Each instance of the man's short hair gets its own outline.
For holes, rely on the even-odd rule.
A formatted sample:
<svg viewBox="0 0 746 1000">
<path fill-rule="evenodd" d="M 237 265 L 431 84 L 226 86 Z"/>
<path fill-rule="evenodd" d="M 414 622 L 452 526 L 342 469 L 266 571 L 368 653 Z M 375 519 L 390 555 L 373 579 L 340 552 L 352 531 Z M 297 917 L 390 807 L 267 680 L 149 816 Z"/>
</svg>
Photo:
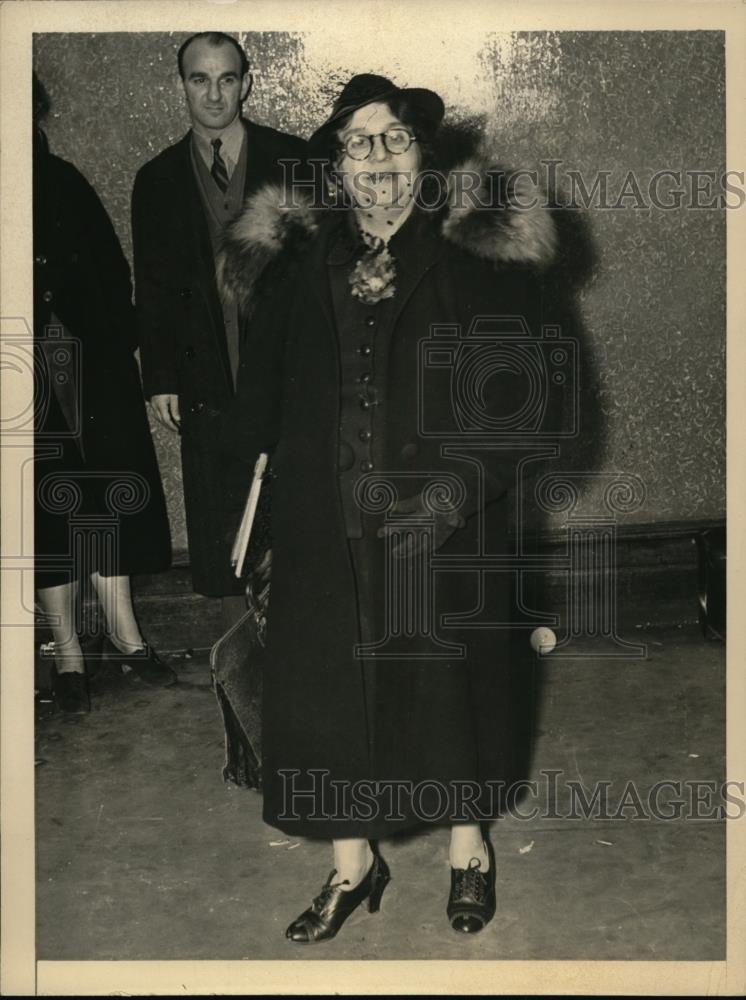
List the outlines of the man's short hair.
<svg viewBox="0 0 746 1000">
<path fill-rule="evenodd" d="M 186 50 L 193 41 L 200 39 L 205 39 L 210 45 L 217 46 L 228 44 L 232 45 L 238 54 L 240 59 L 241 66 L 240 75 L 243 77 L 249 70 L 249 61 L 243 49 L 237 40 L 232 36 L 222 32 L 212 31 L 210 32 L 201 32 L 191 35 L 181 46 L 178 51 L 177 57 L 179 73 L 183 81 L 184 78 L 184 68 L 183 70 L 184 57 Z"/>
</svg>

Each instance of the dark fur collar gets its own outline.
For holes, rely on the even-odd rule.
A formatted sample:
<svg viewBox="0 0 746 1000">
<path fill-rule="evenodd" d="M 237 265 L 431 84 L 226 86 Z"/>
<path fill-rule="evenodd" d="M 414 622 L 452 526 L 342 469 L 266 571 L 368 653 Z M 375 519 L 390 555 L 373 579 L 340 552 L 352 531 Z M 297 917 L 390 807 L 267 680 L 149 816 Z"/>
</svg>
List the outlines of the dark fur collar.
<svg viewBox="0 0 746 1000">
<path fill-rule="evenodd" d="M 545 267 L 553 260 L 556 247 L 556 234 L 551 212 L 542 201 L 542 195 L 525 176 L 519 175 L 513 182 L 509 173 L 483 156 L 462 163 L 449 174 L 449 204 L 442 217 L 441 230 L 444 239 L 473 255 L 498 265 L 517 264 Z M 227 229 L 217 263 L 218 284 L 222 294 L 236 299 L 243 310 L 248 308 L 258 279 L 267 267 L 292 247 L 298 252 L 312 240 L 325 213 L 311 208 L 310 200 L 289 208 L 280 186 L 267 185 L 248 198 L 241 213 Z M 479 177 L 479 184 L 473 187 L 473 197 L 459 197 L 459 174 L 468 171 Z M 528 207 L 532 200 L 538 204 Z"/>
</svg>

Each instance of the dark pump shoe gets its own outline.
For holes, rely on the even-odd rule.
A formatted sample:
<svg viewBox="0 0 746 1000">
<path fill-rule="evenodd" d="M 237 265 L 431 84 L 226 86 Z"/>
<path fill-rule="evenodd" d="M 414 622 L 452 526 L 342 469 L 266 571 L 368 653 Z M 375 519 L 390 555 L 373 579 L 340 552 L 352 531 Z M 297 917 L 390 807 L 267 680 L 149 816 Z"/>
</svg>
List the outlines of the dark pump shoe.
<svg viewBox="0 0 746 1000">
<path fill-rule="evenodd" d="M 489 871 L 482 873 L 480 860 L 471 858 L 467 869 L 451 868 L 451 886 L 447 909 L 447 914 L 453 929 L 465 933 L 475 933 L 483 929 L 494 916 L 496 908 L 495 877 L 495 861 L 492 846 L 488 841 L 486 845 L 489 861 Z"/>
<path fill-rule="evenodd" d="M 61 673 L 54 667 L 51 676 L 52 689 L 54 698 L 59 708 L 64 712 L 71 714 L 87 714 L 90 710 L 90 703 L 85 672 L 65 672 Z"/>
<path fill-rule="evenodd" d="M 368 909 L 371 914 L 379 910 L 382 893 L 390 879 L 390 873 L 385 861 L 376 853 L 370 869 L 358 886 L 348 891 L 341 888 L 342 883 L 332 882 L 336 869 L 331 872 L 323 888 L 310 907 L 305 911 L 287 928 L 286 937 L 296 942 L 308 943 L 331 939 L 335 936 L 347 918 L 364 900 L 368 899 Z"/>
<path fill-rule="evenodd" d="M 133 672 L 144 683 L 153 687 L 165 687 L 177 683 L 177 675 L 172 669 L 160 660 L 156 652 L 147 644 L 139 650 L 130 653 L 119 650 L 107 635 L 103 642 L 103 652 L 106 660 L 117 663 Z"/>
</svg>

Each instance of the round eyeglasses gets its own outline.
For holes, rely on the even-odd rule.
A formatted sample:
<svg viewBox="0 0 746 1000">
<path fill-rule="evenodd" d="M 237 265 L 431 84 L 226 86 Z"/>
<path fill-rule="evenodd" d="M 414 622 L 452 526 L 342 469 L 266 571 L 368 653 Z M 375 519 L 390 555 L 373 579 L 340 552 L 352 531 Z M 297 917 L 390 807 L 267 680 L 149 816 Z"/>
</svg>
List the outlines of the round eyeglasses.
<svg viewBox="0 0 746 1000">
<path fill-rule="evenodd" d="M 401 154 L 407 151 L 413 142 L 417 141 L 416 137 L 406 128 L 397 126 L 388 129 L 382 133 L 374 135 L 359 133 L 351 134 L 340 146 L 351 159 L 358 160 L 364 160 L 369 157 L 373 149 L 375 139 L 380 137 L 386 150 L 393 155 Z"/>
</svg>

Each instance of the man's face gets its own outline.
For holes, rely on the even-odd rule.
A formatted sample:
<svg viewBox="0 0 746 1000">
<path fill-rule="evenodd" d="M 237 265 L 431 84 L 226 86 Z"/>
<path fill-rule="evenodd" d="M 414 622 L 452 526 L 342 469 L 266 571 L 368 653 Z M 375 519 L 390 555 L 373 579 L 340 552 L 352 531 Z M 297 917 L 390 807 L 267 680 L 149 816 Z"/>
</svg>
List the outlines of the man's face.
<svg viewBox="0 0 746 1000">
<path fill-rule="evenodd" d="M 208 130 L 221 131 L 232 122 L 238 113 L 241 102 L 248 92 L 249 84 L 248 74 L 241 77 L 241 62 L 238 54 L 232 45 L 226 43 L 216 46 L 209 44 L 206 39 L 197 39 L 186 49 L 183 59 L 183 85 L 192 122 Z"/>
</svg>

